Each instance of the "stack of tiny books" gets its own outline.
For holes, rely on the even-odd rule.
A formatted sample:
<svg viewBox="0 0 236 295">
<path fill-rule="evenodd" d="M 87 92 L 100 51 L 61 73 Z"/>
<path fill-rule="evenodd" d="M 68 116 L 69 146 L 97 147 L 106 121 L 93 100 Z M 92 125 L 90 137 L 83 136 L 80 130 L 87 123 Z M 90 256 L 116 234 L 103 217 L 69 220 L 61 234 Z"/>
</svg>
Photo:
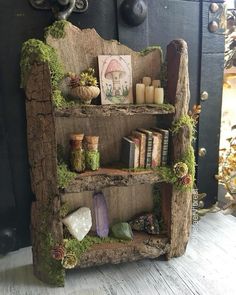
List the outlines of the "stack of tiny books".
<svg viewBox="0 0 236 295">
<path fill-rule="evenodd" d="M 154 168 L 159 166 L 163 166 L 167 165 L 168 150 L 169 136 L 169 130 L 153 127 L 153 128 L 147 129 L 140 128 L 134 131 L 132 131 L 131 135 L 122 138 L 121 161 L 126 166 L 124 167 L 132 169 L 139 168 Z"/>
</svg>

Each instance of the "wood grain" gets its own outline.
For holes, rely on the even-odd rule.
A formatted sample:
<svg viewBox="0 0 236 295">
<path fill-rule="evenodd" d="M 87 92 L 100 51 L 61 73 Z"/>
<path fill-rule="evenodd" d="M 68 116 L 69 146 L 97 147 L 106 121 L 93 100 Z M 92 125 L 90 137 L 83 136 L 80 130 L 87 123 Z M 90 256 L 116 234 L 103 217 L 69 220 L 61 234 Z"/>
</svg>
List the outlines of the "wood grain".
<svg viewBox="0 0 236 295">
<path fill-rule="evenodd" d="M 36 201 L 32 203 L 31 212 L 31 233 L 34 271 L 35 275 L 42 280 L 49 283 L 48 274 L 42 271 L 44 265 L 45 265 L 43 248 L 45 249 L 43 244 L 45 235 L 50 234 L 55 243 L 61 243 L 63 236 L 62 224 L 57 216 L 60 206 L 60 199 L 58 198 L 57 175 L 56 141 L 52 102 L 51 82 L 49 68 L 47 64 L 36 64 L 31 68 L 31 73 L 27 81 L 26 90 L 26 102 L 27 130 L 28 150 L 30 169 L 32 190 L 36 197 Z M 62 268 L 62 273 L 64 273 Z"/>
<path fill-rule="evenodd" d="M 168 94 L 169 102 L 171 102 L 175 105 L 176 111 L 174 118 L 174 121 L 178 121 L 182 116 L 187 115 L 189 106 L 190 95 L 189 86 L 188 61 L 188 50 L 186 42 L 183 40 L 174 40 L 167 46 L 168 72 Z M 170 251 L 167 255 L 167 258 L 183 255 L 186 249 L 187 243 L 189 238 L 192 221 L 192 194 L 191 190 L 185 192 L 181 192 L 173 187 L 172 188 L 171 211 L 171 222 L 167 224 L 170 231 L 171 243 Z M 173 134 L 171 141 L 171 155 L 173 164 L 181 160 L 190 147 L 191 143 L 190 135 L 188 126 L 182 126 L 177 134 Z"/>
<path fill-rule="evenodd" d="M 107 41 L 101 38 L 94 29 L 87 29 L 81 30 L 77 27 L 69 23 L 69 24 L 65 26 L 65 37 L 60 39 L 54 39 L 50 34 L 46 39 L 47 44 L 55 48 L 59 58 L 66 72 L 74 72 L 78 74 L 82 71 L 90 67 L 94 68 L 98 78 L 98 64 L 97 59 L 98 55 L 131 55 L 133 79 L 133 88 L 135 88 L 136 83 L 140 82 L 144 76 L 152 77 L 153 80 L 159 78 L 160 69 L 162 61 L 162 51 L 158 48 L 144 56 L 140 54 L 114 40 Z"/>
</svg>

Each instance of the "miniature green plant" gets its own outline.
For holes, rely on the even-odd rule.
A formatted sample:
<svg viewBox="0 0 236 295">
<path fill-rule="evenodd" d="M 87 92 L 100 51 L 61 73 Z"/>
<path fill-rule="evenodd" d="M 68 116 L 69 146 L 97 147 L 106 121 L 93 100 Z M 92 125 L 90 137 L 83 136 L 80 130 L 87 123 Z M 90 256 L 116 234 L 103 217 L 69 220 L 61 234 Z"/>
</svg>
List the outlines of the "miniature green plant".
<svg viewBox="0 0 236 295">
<path fill-rule="evenodd" d="M 88 68 L 88 69 L 80 73 L 80 75 L 77 75 L 73 73 L 68 73 L 68 77 L 69 76 L 71 80 L 70 82 L 70 86 L 73 88 L 80 86 L 96 86 L 98 85 L 97 78 L 93 75 L 95 75 L 95 70 L 92 68 Z"/>
</svg>

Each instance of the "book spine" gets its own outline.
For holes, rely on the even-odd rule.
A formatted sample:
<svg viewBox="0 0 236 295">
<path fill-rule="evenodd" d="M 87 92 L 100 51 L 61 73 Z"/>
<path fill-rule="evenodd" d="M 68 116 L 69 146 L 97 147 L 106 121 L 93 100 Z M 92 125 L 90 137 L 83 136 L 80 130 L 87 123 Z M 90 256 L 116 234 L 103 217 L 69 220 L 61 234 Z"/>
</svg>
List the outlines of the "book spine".
<svg viewBox="0 0 236 295">
<path fill-rule="evenodd" d="M 157 167 L 161 165 L 161 154 L 162 146 L 162 142 L 161 138 L 162 138 L 161 134 L 155 134 L 153 137 L 153 143 L 152 160 L 152 166 L 153 168 Z"/>
<path fill-rule="evenodd" d="M 164 132 L 166 133 L 163 133 L 163 137 L 162 152 L 162 159 L 161 163 L 163 167 L 164 166 L 167 165 L 168 155 L 168 148 L 169 140 L 169 136 L 168 132 Z"/>
<path fill-rule="evenodd" d="M 147 137 L 146 153 L 146 168 L 151 168 L 152 160 L 152 154 L 153 142 L 153 138 L 151 134 L 150 133 Z"/>
</svg>

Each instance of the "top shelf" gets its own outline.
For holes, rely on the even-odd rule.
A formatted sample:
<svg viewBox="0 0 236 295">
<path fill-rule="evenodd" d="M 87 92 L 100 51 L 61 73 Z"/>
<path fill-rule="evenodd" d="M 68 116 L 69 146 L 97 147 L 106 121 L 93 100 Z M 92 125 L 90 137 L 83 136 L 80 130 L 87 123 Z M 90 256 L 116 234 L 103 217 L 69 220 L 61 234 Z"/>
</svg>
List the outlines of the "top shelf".
<svg viewBox="0 0 236 295">
<path fill-rule="evenodd" d="M 91 117 L 102 117 L 121 116 L 144 115 L 154 115 L 171 114 L 175 114 L 175 109 L 173 105 L 169 104 L 155 105 L 157 104 L 139 105 L 128 105 L 122 104 L 124 105 L 81 105 L 63 109 L 55 111 L 55 117 L 78 117 L 82 118 Z"/>
</svg>

